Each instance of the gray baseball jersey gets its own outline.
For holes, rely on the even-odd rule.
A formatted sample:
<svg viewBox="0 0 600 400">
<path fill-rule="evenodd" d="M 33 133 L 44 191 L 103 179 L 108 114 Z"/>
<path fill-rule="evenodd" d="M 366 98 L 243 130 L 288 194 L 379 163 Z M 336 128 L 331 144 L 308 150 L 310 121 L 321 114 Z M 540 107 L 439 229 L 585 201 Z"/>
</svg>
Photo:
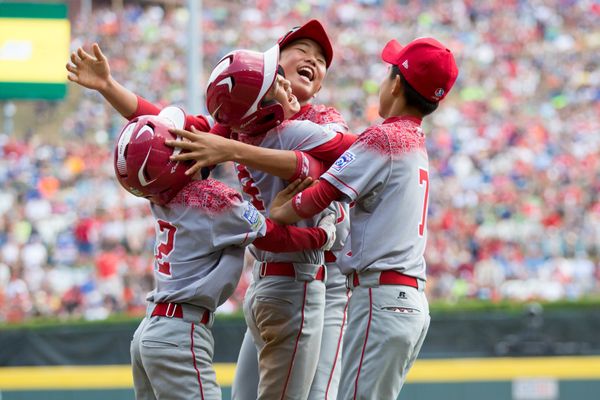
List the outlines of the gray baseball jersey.
<svg viewBox="0 0 600 400">
<path fill-rule="evenodd" d="M 425 280 L 425 261 L 423 256 L 427 237 L 426 219 L 429 189 L 428 158 L 425 146 L 425 138 L 419 123 L 409 118 L 395 118 L 366 130 L 358 139 L 332 166 L 321 178 L 332 184 L 344 194 L 346 201 L 355 203 L 351 210 L 351 234 L 337 263 L 346 275 L 354 271 L 380 271 L 393 269 L 418 278 Z"/>
<path fill-rule="evenodd" d="M 152 204 L 152 212 L 156 221 L 155 273 L 156 289 L 148 295 L 147 300 L 155 303 L 168 302 L 193 304 L 213 311 L 230 297 L 238 283 L 242 271 L 244 247 L 258 237 L 264 236 L 266 230 L 265 219 L 251 203 L 243 201 L 239 193 L 226 185 L 213 179 L 193 181 L 188 185 L 165 207 Z"/>
<path fill-rule="evenodd" d="M 346 201 L 355 203 L 351 210 L 351 232 L 338 263 L 346 275 L 356 271 L 360 276 L 360 286 L 354 287 L 348 308 L 348 323 L 343 345 L 344 356 L 337 400 L 358 399 L 396 399 L 407 374 L 418 354 L 427 332 L 430 320 L 427 300 L 424 294 L 425 264 L 423 255 L 427 236 L 426 219 L 429 188 L 428 161 L 424 136 L 418 118 L 388 118 L 384 123 L 367 129 L 322 177 L 341 191 Z M 380 285 L 380 273 L 386 270 L 395 270 L 420 279 L 418 288 L 401 285 Z"/>
<path fill-rule="evenodd" d="M 273 149 L 308 151 L 327 142 L 335 137 L 335 132 L 308 121 L 288 120 L 259 137 L 251 136 L 244 137 L 240 136 L 238 140 L 262 147 Z M 287 182 L 282 179 L 273 176 L 261 171 L 237 164 L 236 168 L 241 185 L 245 194 L 258 210 L 264 213 L 268 213 L 271 202 L 277 194 L 287 186 Z M 318 250 L 309 250 L 292 253 L 272 253 L 260 250 L 253 246 L 249 246 L 250 251 L 256 260 L 264 261 L 309 263 L 310 264 L 324 264 L 323 252 Z M 318 215 L 313 218 L 301 221 L 295 224 L 300 227 L 314 227 L 322 215 Z"/>
</svg>

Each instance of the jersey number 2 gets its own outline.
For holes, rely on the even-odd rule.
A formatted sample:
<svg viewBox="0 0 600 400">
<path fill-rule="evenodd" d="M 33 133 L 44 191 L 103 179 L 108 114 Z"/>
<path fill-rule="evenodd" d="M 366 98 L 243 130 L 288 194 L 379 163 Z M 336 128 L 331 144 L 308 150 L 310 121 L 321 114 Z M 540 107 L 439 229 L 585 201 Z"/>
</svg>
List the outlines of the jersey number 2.
<svg viewBox="0 0 600 400">
<path fill-rule="evenodd" d="M 175 239 L 176 227 L 168 222 L 159 219 L 157 221 L 160 232 L 160 240 L 156 248 L 155 257 L 157 261 L 157 268 L 159 273 L 168 277 L 171 277 L 171 267 L 169 262 L 163 260 L 163 258 L 168 256 L 173 251 Z"/>
<path fill-rule="evenodd" d="M 238 178 L 242 187 L 243 192 L 250 196 L 252 205 L 259 211 L 265 211 L 266 209 L 259 190 L 254 181 L 250 173 L 244 165 L 239 164 L 235 164 Z"/>
<path fill-rule="evenodd" d="M 424 187 L 424 198 L 422 212 L 421 220 L 418 228 L 419 232 L 419 236 L 423 237 L 426 225 L 426 220 L 428 204 L 429 180 L 428 171 L 424 169 L 420 168 L 419 171 L 419 185 Z"/>
</svg>

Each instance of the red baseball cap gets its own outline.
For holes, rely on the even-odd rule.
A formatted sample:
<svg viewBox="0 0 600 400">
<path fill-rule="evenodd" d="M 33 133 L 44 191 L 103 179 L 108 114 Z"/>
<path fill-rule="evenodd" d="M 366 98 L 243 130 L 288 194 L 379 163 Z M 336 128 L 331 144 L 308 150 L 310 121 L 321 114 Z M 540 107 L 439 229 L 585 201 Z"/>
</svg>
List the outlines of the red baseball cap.
<svg viewBox="0 0 600 400">
<path fill-rule="evenodd" d="M 451 89 L 458 76 L 458 69 L 452 52 L 442 44 L 433 38 L 419 38 L 403 46 L 395 40 L 389 41 L 384 48 L 381 56 L 383 61 L 397 66 L 408 83 L 420 94 L 426 99 L 433 102 L 437 102 L 443 99 Z"/>
<path fill-rule="evenodd" d="M 327 33 L 321 23 L 317 20 L 313 19 L 301 26 L 295 27 L 289 31 L 278 40 L 279 47 L 282 49 L 287 45 L 296 40 L 303 38 L 312 39 L 321 46 L 324 54 L 327 68 L 330 66 L 333 58 L 333 49 Z"/>
</svg>

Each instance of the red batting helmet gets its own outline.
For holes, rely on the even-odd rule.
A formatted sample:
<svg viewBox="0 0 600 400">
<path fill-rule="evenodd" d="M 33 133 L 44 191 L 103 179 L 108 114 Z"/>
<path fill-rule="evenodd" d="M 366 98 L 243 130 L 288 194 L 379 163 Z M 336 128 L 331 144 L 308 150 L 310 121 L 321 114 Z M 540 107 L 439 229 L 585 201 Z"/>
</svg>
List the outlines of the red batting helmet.
<svg viewBox="0 0 600 400">
<path fill-rule="evenodd" d="M 284 115 L 283 107 L 276 101 L 265 105 L 262 100 L 275 81 L 278 69 L 279 47 L 275 46 L 263 53 L 247 50 L 236 50 L 223 57 L 213 70 L 209 78 L 206 94 L 207 108 L 209 112 L 217 122 L 231 127 L 233 131 L 249 134 L 258 134 L 266 131 L 278 125 L 283 121 Z"/>
<path fill-rule="evenodd" d="M 140 116 L 130 121 L 121 132 L 114 153 L 114 169 L 119 182 L 126 190 L 137 196 L 146 198 L 160 205 L 167 204 L 193 177 L 185 175 L 185 171 L 191 166 L 192 162 L 175 162 L 168 159 L 171 155 L 179 153 L 180 149 L 170 147 L 165 145 L 165 139 L 175 139 L 176 135 L 169 132 L 171 128 L 183 129 L 185 122 L 185 114 L 179 107 L 165 107 L 158 116 L 150 115 Z"/>
</svg>

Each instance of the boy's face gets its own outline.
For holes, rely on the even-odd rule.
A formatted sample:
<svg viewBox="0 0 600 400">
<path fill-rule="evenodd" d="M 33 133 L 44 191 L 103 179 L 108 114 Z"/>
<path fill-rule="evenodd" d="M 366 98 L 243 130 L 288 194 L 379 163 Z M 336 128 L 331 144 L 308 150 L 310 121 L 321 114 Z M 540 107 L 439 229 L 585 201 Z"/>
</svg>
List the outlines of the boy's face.
<svg viewBox="0 0 600 400">
<path fill-rule="evenodd" d="M 300 111 L 300 105 L 297 98 L 292 92 L 290 81 L 278 74 L 276 80 L 267 93 L 262 101 L 268 101 L 275 100 L 283 107 L 284 113 L 284 117 L 286 120 L 290 118 Z"/>
<path fill-rule="evenodd" d="M 302 38 L 291 43 L 281 50 L 279 63 L 283 68 L 287 78 L 291 82 L 292 90 L 302 105 L 308 103 L 319 90 L 326 73 L 326 60 L 321 47 L 318 43 L 310 39 Z"/>
</svg>

